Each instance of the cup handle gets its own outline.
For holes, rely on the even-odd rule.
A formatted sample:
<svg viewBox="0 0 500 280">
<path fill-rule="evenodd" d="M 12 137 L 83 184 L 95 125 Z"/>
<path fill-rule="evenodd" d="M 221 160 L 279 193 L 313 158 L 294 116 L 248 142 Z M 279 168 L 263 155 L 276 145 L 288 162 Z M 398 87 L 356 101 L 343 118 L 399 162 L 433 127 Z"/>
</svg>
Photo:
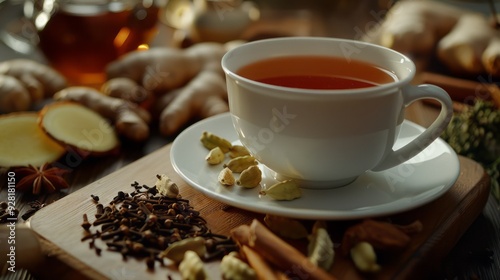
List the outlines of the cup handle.
<svg viewBox="0 0 500 280">
<path fill-rule="evenodd" d="M 422 99 L 433 99 L 439 101 L 441 105 L 441 109 L 438 116 L 428 128 L 411 142 L 395 151 L 391 151 L 372 171 L 381 171 L 398 165 L 410 159 L 422 151 L 441 135 L 448 125 L 452 117 L 453 113 L 452 100 L 446 91 L 439 87 L 427 84 L 415 86 L 409 85 L 402 89 L 405 107 L 415 101 Z"/>
</svg>

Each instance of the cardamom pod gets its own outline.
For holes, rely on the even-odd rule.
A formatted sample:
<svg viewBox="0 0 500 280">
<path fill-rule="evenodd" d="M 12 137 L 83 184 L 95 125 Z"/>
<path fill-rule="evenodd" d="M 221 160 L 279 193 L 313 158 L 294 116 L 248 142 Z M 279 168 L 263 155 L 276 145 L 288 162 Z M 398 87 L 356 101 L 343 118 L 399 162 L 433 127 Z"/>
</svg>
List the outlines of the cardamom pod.
<svg viewBox="0 0 500 280">
<path fill-rule="evenodd" d="M 284 180 L 286 181 L 279 182 L 273 185 L 266 189 L 259 192 L 260 195 L 264 196 L 268 196 L 276 200 L 293 200 L 302 197 L 302 192 L 298 184 L 293 180 Z"/>
<path fill-rule="evenodd" d="M 262 172 L 258 166 L 257 165 L 253 165 L 242 171 L 238 180 L 237 179 L 237 184 L 245 188 L 253 188 L 259 185 L 262 179 Z"/>
<path fill-rule="evenodd" d="M 205 159 L 206 159 L 207 162 L 212 165 L 216 165 L 220 163 L 224 160 L 225 156 L 220 147 L 216 147 L 210 150 Z"/>
<path fill-rule="evenodd" d="M 241 156 L 250 155 L 250 153 L 247 148 L 241 145 L 233 145 L 229 152 L 230 159 L 231 158 L 235 158 Z"/>
<path fill-rule="evenodd" d="M 335 253 L 334 250 L 334 245 L 326 229 L 321 227 L 317 227 L 309 237 L 308 252 L 308 259 L 314 264 L 322 268 L 326 271 L 330 270 L 332 265 L 333 265 Z"/>
<path fill-rule="evenodd" d="M 225 186 L 231 186 L 235 184 L 235 179 L 233 175 L 233 172 L 228 168 L 226 167 L 219 173 L 218 178 L 219 183 L 220 183 Z"/>
<path fill-rule="evenodd" d="M 199 237 L 192 237 L 181 240 L 173 243 L 162 252 L 160 253 L 160 257 L 164 258 L 168 258 L 176 263 L 180 263 L 183 259 L 186 251 L 191 251 L 195 252 L 198 256 L 202 257 L 206 253 L 205 238 L 197 236 Z"/>
<path fill-rule="evenodd" d="M 232 159 L 223 166 L 231 169 L 232 172 L 239 173 L 251 166 L 253 165 L 257 165 L 258 163 L 256 159 L 252 156 L 248 155 L 247 156 L 243 156 L 237 157 Z"/>
<path fill-rule="evenodd" d="M 366 242 L 360 242 L 353 247 L 350 251 L 351 257 L 355 265 L 360 271 L 365 272 L 378 272 L 381 268 L 379 264 L 377 264 L 377 257 L 373 247 L 370 243 Z"/>
<path fill-rule="evenodd" d="M 155 184 L 156 188 L 160 194 L 161 194 L 170 198 L 177 198 L 179 195 L 179 188 L 167 175 L 163 174 L 161 175 L 157 175 L 157 180 Z"/>
<path fill-rule="evenodd" d="M 236 257 L 234 253 L 230 253 L 224 256 L 221 261 L 220 266 L 221 272 L 224 280 L 225 279 L 254 280 L 257 280 L 257 275 L 254 269 L 240 259 Z"/>
<path fill-rule="evenodd" d="M 204 266 L 203 262 L 196 252 L 189 250 L 184 253 L 183 260 L 179 263 L 178 269 L 181 275 L 182 279 L 187 280 L 204 280 L 208 279 Z"/>
<path fill-rule="evenodd" d="M 209 132 L 205 131 L 202 134 L 200 141 L 202 142 L 203 146 L 210 150 L 216 147 L 220 147 L 223 153 L 227 153 L 231 149 L 232 145 L 229 141 L 219 136 Z"/>
</svg>

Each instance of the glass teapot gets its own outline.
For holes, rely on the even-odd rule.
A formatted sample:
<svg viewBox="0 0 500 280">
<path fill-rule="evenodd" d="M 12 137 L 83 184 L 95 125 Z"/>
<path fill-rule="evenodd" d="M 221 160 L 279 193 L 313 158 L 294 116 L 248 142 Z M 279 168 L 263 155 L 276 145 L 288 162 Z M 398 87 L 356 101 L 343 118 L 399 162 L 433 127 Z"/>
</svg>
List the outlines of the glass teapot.
<svg viewBox="0 0 500 280">
<path fill-rule="evenodd" d="M 36 36 L 34 42 L 52 66 L 66 76 L 70 84 L 77 85 L 98 85 L 105 80 L 105 68 L 107 64 L 124 54 L 147 44 L 155 32 L 158 14 L 158 8 L 154 5 L 153 0 L 26 0 L 24 4 L 24 15 L 34 28 Z"/>
</svg>

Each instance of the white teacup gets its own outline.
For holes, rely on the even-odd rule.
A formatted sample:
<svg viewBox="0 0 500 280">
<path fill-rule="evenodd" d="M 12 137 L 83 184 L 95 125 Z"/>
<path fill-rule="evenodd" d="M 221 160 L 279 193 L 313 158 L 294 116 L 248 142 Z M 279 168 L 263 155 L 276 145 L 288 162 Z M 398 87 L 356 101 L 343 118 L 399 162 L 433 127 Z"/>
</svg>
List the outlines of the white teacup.
<svg viewBox="0 0 500 280">
<path fill-rule="evenodd" d="M 358 41 L 328 38 L 306 37 L 291 37 L 264 40 L 247 43 L 228 51 L 222 60 L 222 66 L 226 74 L 230 113 L 240 140 L 259 161 L 275 173 L 279 180 L 288 178 L 298 180 L 305 187 L 336 187 L 348 184 L 367 171 L 380 171 L 399 165 L 421 152 L 439 136 L 448 125 L 452 115 L 452 102 L 448 94 L 441 88 L 431 85 L 410 85 L 415 73 L 414 63 L 404 55 L 387 48 Z M 243 77 L 238 72 L 242 67 L 258 61 L 281 56 L 305 56 L 333 56 L 349 61 L 353 60 L 371 63 L 392 73 L 396 78 L 392 81 L 367 88 L 349 89 L 306 89 L 272 85 Z M 405 107 L 419 99 L 433 99 L 441 102 L 441 111 L 434 123 L 415 139 L 396 151 L 393 147 L 404 118 Z"/>
</svg>

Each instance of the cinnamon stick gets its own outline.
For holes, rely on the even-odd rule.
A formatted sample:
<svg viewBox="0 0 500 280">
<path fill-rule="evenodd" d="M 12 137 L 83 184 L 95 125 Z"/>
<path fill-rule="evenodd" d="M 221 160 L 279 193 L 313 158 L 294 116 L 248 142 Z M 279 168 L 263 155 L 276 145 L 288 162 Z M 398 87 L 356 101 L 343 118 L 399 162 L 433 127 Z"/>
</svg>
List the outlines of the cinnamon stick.
<svg viewBox="0 0 500 280">
<path fill-rule="evenodd" d="M 255 271 L 259 280 L 277 280 L 284 279 L 279 277 L 279 272 L 275 270 L 256 252 L 252 249 L 246 245 L 243 245 L 239 251 L 243 254 L 250 265 Z"/>
<path fill-rule="evenodd" d="M 321 268 L 311 263 L 305 255 L 273 233 L 257 220 L 253 220 L 250 226 L 245 225 L 236 228 L 231 231 L 232 238 L 241 246 L 245 245 L 252 249 L 258 254 L 271 263 L 282 270 L 287 276 L 294 275 L 302 279 L 333 280 L 337 278 L 329 274 Z"/>
<path fill-rule="evenodd" d="M 448 76 L 430 72 L 424 72 L 418 76 L 419 83 L 429 83 L 440 87 L 447 91 L 450 96 L 453 100 L 467 104 L 471 104 L 476 98 L 487 100 L 492 100 L 492 92 L 499 89 L 493 82 L 476 80 L 472 80 L 461 78 Z"/>
</svg>

